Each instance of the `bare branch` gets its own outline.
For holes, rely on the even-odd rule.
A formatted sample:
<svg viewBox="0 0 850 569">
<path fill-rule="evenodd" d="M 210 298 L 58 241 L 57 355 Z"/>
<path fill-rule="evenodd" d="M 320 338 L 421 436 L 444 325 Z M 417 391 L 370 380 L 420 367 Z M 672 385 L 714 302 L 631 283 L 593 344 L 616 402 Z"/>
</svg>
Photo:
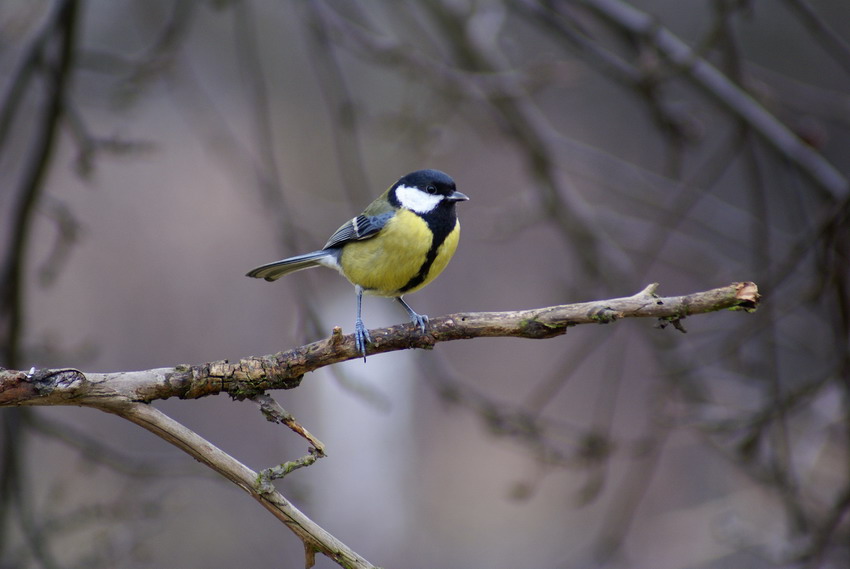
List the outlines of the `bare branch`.
<svg viewBox="0 0 850 569">
<path fill-rule="evenodd" d="M 97 407 L 104 411 L 113 413 L 142 427 L 179 448 L 194 458 L 217 472 L 244 490 L 290 529 L 304 542 L 307 555 L 307 567 L 311 566 L 312 551 L 321 552 L 343 567 L 359 569 L 374 569 L 373 565 L 367 561 L 305 515 L 269 484 L 263 484 L 259 474 L 181 424 L 150 405 L 139 403 L 118 403 L 112 401 Z"/>
<path fill-rule="evenodd" d="M 308 568 L 312 565 L 315 552 L 320 552 L 344 567 L 369 568 L 373 566 L 293 506 L 270 482 L 297 469 L 308 466 L 324 455 L 324 447 L 272 399 L 260 393 L 268 389 L 296 387 L 305 373 L 334 363 L 361 357 L 351 336 L 343 336 L 340 328 L 335 328 L 330 338 L 270 356 L 247 358 L 232 364 L 225 361 L 133 372 L 103 373 L 84 373 L 75 369 L 33 370 L 29 373 L 0 369 L 0 406 L 37 405 L 70 405 L 91 407 L 120 416 L 146 429 L 180 449 L 243 489 L 295 533 L 304 543 Z M 721 288 L 675 297 L 660 297 L 655 294 L 658 284 L 651 284 L 633 296 L 607 300 L 508 312 L 460 313 L 431 320 L 429 333 L 421 334 L 411 324 L 371 331 L 373 354 L 416 347 L 430 348 L 438 342 L 479 337 L 512 336 L 526 338 L 549 338 L 564 334 L 568 328 L 579 324 L 604 323 L 627 317 L 649 317 L 677 323 L 686 316 L 726 309 L 755 310 L 759 300 L 757 286 L 750 282 L 740 282 Z M 258 473 L 147 403 L 170 397 L 193 398 L 224 392 L 238 399 L 251 398 L 270 420 L 285 424 L 312 443 L 308 455 Z"/>
<path fill-rule="evenodd" d="M 237 362 L 219 361 L 197 365 L 129 372 L 101 373 L 86 373 L 73 369 L 40 370 L 29 373 L 10 371 L 0 372 L 0 406 L 27 405 L 80 405 L 100 407 L 110 402 L 148 402 L 175 397 L 190 399 L 225 392 L 237 399 L 250 398 L 268 389 L 290 389 L 298 386 L 304 374 L 332 364 L 361 357 L 352 335 L 343 336 L 337 327 L 331 337 L 287 351 L 265 356 L 244 358 Z M 580 324 L 607 323 L 623 318 L 655 318 L 668 323 L 677 322 L 687 316 L 727 309 L 754 310 L 759 300 L 757 286 L 750 282 L 739 282 L 724 287 L 682 296 L 660 297 L 655 295 L 656 284 L 650 285 L 635 295 L 613 299 L 516 311 L 461 313 L 430 319 L 428 332 L 423 334 L 413 325 L 405 324 L 371 331 L 370 355 L 413 348 L 429 349 L 439 342 L 484 337 L 552 338 L 566 333 L 567 329 Z"/>
</svg>

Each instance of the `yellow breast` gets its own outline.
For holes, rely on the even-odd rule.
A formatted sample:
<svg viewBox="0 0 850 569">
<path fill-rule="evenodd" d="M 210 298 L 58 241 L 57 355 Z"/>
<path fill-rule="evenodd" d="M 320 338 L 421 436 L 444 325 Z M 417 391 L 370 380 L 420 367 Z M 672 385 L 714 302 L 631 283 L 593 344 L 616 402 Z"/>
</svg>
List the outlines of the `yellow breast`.
<svg viewBox="0 0 850 569">
<path fill-rule="evenodd" d="M 459 227 L 458 223 L 438 248 L 429 269 L 421 282 L 407 290 L 403 290 L 419 274 L 427 260 L 432 247 L 432 233 L 427 224 L 421 217 L 407 210 L 400 210 L 374 238 L 349 243 L 344 246 L 339 261 L 343 273 L 351 283 L 363 287 L 368 294 L 391 297 L 416 291 L 425 286 L 443 271 L 456 250 L 459 238 Z"/>
</svg>

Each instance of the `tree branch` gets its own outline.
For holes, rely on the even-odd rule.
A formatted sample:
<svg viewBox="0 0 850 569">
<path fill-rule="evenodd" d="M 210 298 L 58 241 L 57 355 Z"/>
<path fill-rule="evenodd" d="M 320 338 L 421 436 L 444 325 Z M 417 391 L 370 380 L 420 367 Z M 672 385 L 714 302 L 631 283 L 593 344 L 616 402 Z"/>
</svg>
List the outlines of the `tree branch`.
<svg viewBox="0 0 850 569">
<path fill-rule="evenodd" d="M 73 369 L 44 369 L 30 372 L 0 371 L 0 406 L 35 405 L 77 405 L 100 407 L 111 401 L 148 403 L 155 400 L 171 398 L 192 399 L 224 392 L 239 400 L 252 397 L 268 389 L 290 389 L 298 386 L 304 374 L 337 363 L 361 357 L 351 335 L 344 336 L 337 326 L 328 338 L 272 355 L 247 357 L 235 362 L 222 361 L 130 372 L 86 373 Z M 654 283 L 633 296 L 518 311 L 457 313 L 430 320 L 428 332 L 424 334 L 412 325 L 405 324 L 371 331 L 370 355 L 413 348 L 431 349 L 440 342 L 483 337 L 513 337 L 541 339 L 562 335 L 571 327 L 582 324 L 607 323 L 622 318 L 655 318 L 678 327 L 686 316 L 728 309 L 754 310 L 759 302 L 758 286 L 750 282 L 740 282 L 724 287 L 682 296 L 658 297 Z"/>
<path fill-rule="evenodd" d="M 301 512 L 269 483 L 261 483 L 260 475 L 183 425 L 150 405 L 139 403 L 110 403 L 97 407 L 104 411 L 113 413 L 142 427 L 179 448 L 203 464 L 214 470 L 244 490 L 283 523 L 303 541 L 307 555 L 307 568 L 312 566 L 314 552 L 321 552 L 343 567 L 355 569 L 376 569 L 374 566 Z"/>
<path fill-rule="evenodd" d="M 369 568 L 373 566 L 301 512 L 276 490 L 270 481 L 309 464 L 324 455 L 324 447 L 270 398 L 260 394 L 267 389 L 285 389 L 297 387 L 305 373 L 339 362 L 360 357 L 352 336 L 344 336 L 337 326 L 329 338 L 270 356 L 246 358 L 234 363 L 224 361 L 131 372 L 87 373 L 74 369 L 46 369 L 27 372 L 0 369 L 0 406 L 39 405 L 71 405 L 91 407 L 120 416 L 148 430 L 217 472 L 247 492 L 299 537 L 305 545 L 307 567 L 312 566 L 316 552 L 322 553 L 344 567 Z M 527 310 L 500 312 L 459 313 L 430 320 L 429 331 L 422 335 L 414 325 L 401 325 L 372 331 L 371 354 L 411 348 L 432 348 L 437 342 L 482 337 L 549 338 L 563 334 L 572 326 L 591 323 L 606 323 L 629 317 L 652 317 L 673 325 L 682 331 L 681 320 L 687 316 L 726 309 L 755 310 L 759 300 L 757 286 L 749 281 L 677 297 L 660 297 L 655 294 L 658 284 L 651 284 L 637 294 L 628 297 Z M 258 473 L 147 403 L 171 397 L 195 398 L 225 392 L 237 399 L 251 398 L 270 420 L 286 424 L 313 444 L 307 456 Z"/>
</svg>

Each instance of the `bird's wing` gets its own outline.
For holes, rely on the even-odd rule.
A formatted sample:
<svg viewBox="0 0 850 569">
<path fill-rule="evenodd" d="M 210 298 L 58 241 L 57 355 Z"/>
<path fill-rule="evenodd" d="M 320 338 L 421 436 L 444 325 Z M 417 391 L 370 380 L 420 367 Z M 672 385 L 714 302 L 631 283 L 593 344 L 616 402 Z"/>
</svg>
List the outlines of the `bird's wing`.
<svg viewBox="0 0 850 569">
<path fill-rule="evenodd" d="M 378 215 L 372 215 L 362 214 L 350 220 L 340 227 L 329 239 L 323 248 L 326 249 L 337 247 L 349 242 L 367 239 L 375 236 L 385 225 L 388 220 L 392 217 L 393 213 L 389 212 Z"/>
</svg>

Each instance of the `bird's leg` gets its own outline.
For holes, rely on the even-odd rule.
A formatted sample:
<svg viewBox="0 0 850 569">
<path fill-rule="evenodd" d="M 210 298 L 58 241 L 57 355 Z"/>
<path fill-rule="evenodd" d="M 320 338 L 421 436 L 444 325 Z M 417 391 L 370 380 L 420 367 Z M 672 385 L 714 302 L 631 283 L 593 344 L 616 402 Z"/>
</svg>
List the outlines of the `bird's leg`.
<svg viewBox="0 0 850 569">
<path fill-rule="evenodd" d="M 424 333 L 427 331 L 428 317 L 427 315 L 421 315 L 416 312 L 405 302 L 401 296 L 395 298 L 404 308 L 407 312 L 410 318 L 412 323 L 418 326 L 421 332 Z"/>
<path fill-rule="evenodd" d="M 366 358 L 366 344 L 371 342 L 371 337 L 361 318 L 361 310 L 363 291 L 362 287 L 356 286 L 357 301 L 356 310 L 355 333 L 355 345 L 357 350 L 361 352 L 365 362 Z"/>
</svg>

